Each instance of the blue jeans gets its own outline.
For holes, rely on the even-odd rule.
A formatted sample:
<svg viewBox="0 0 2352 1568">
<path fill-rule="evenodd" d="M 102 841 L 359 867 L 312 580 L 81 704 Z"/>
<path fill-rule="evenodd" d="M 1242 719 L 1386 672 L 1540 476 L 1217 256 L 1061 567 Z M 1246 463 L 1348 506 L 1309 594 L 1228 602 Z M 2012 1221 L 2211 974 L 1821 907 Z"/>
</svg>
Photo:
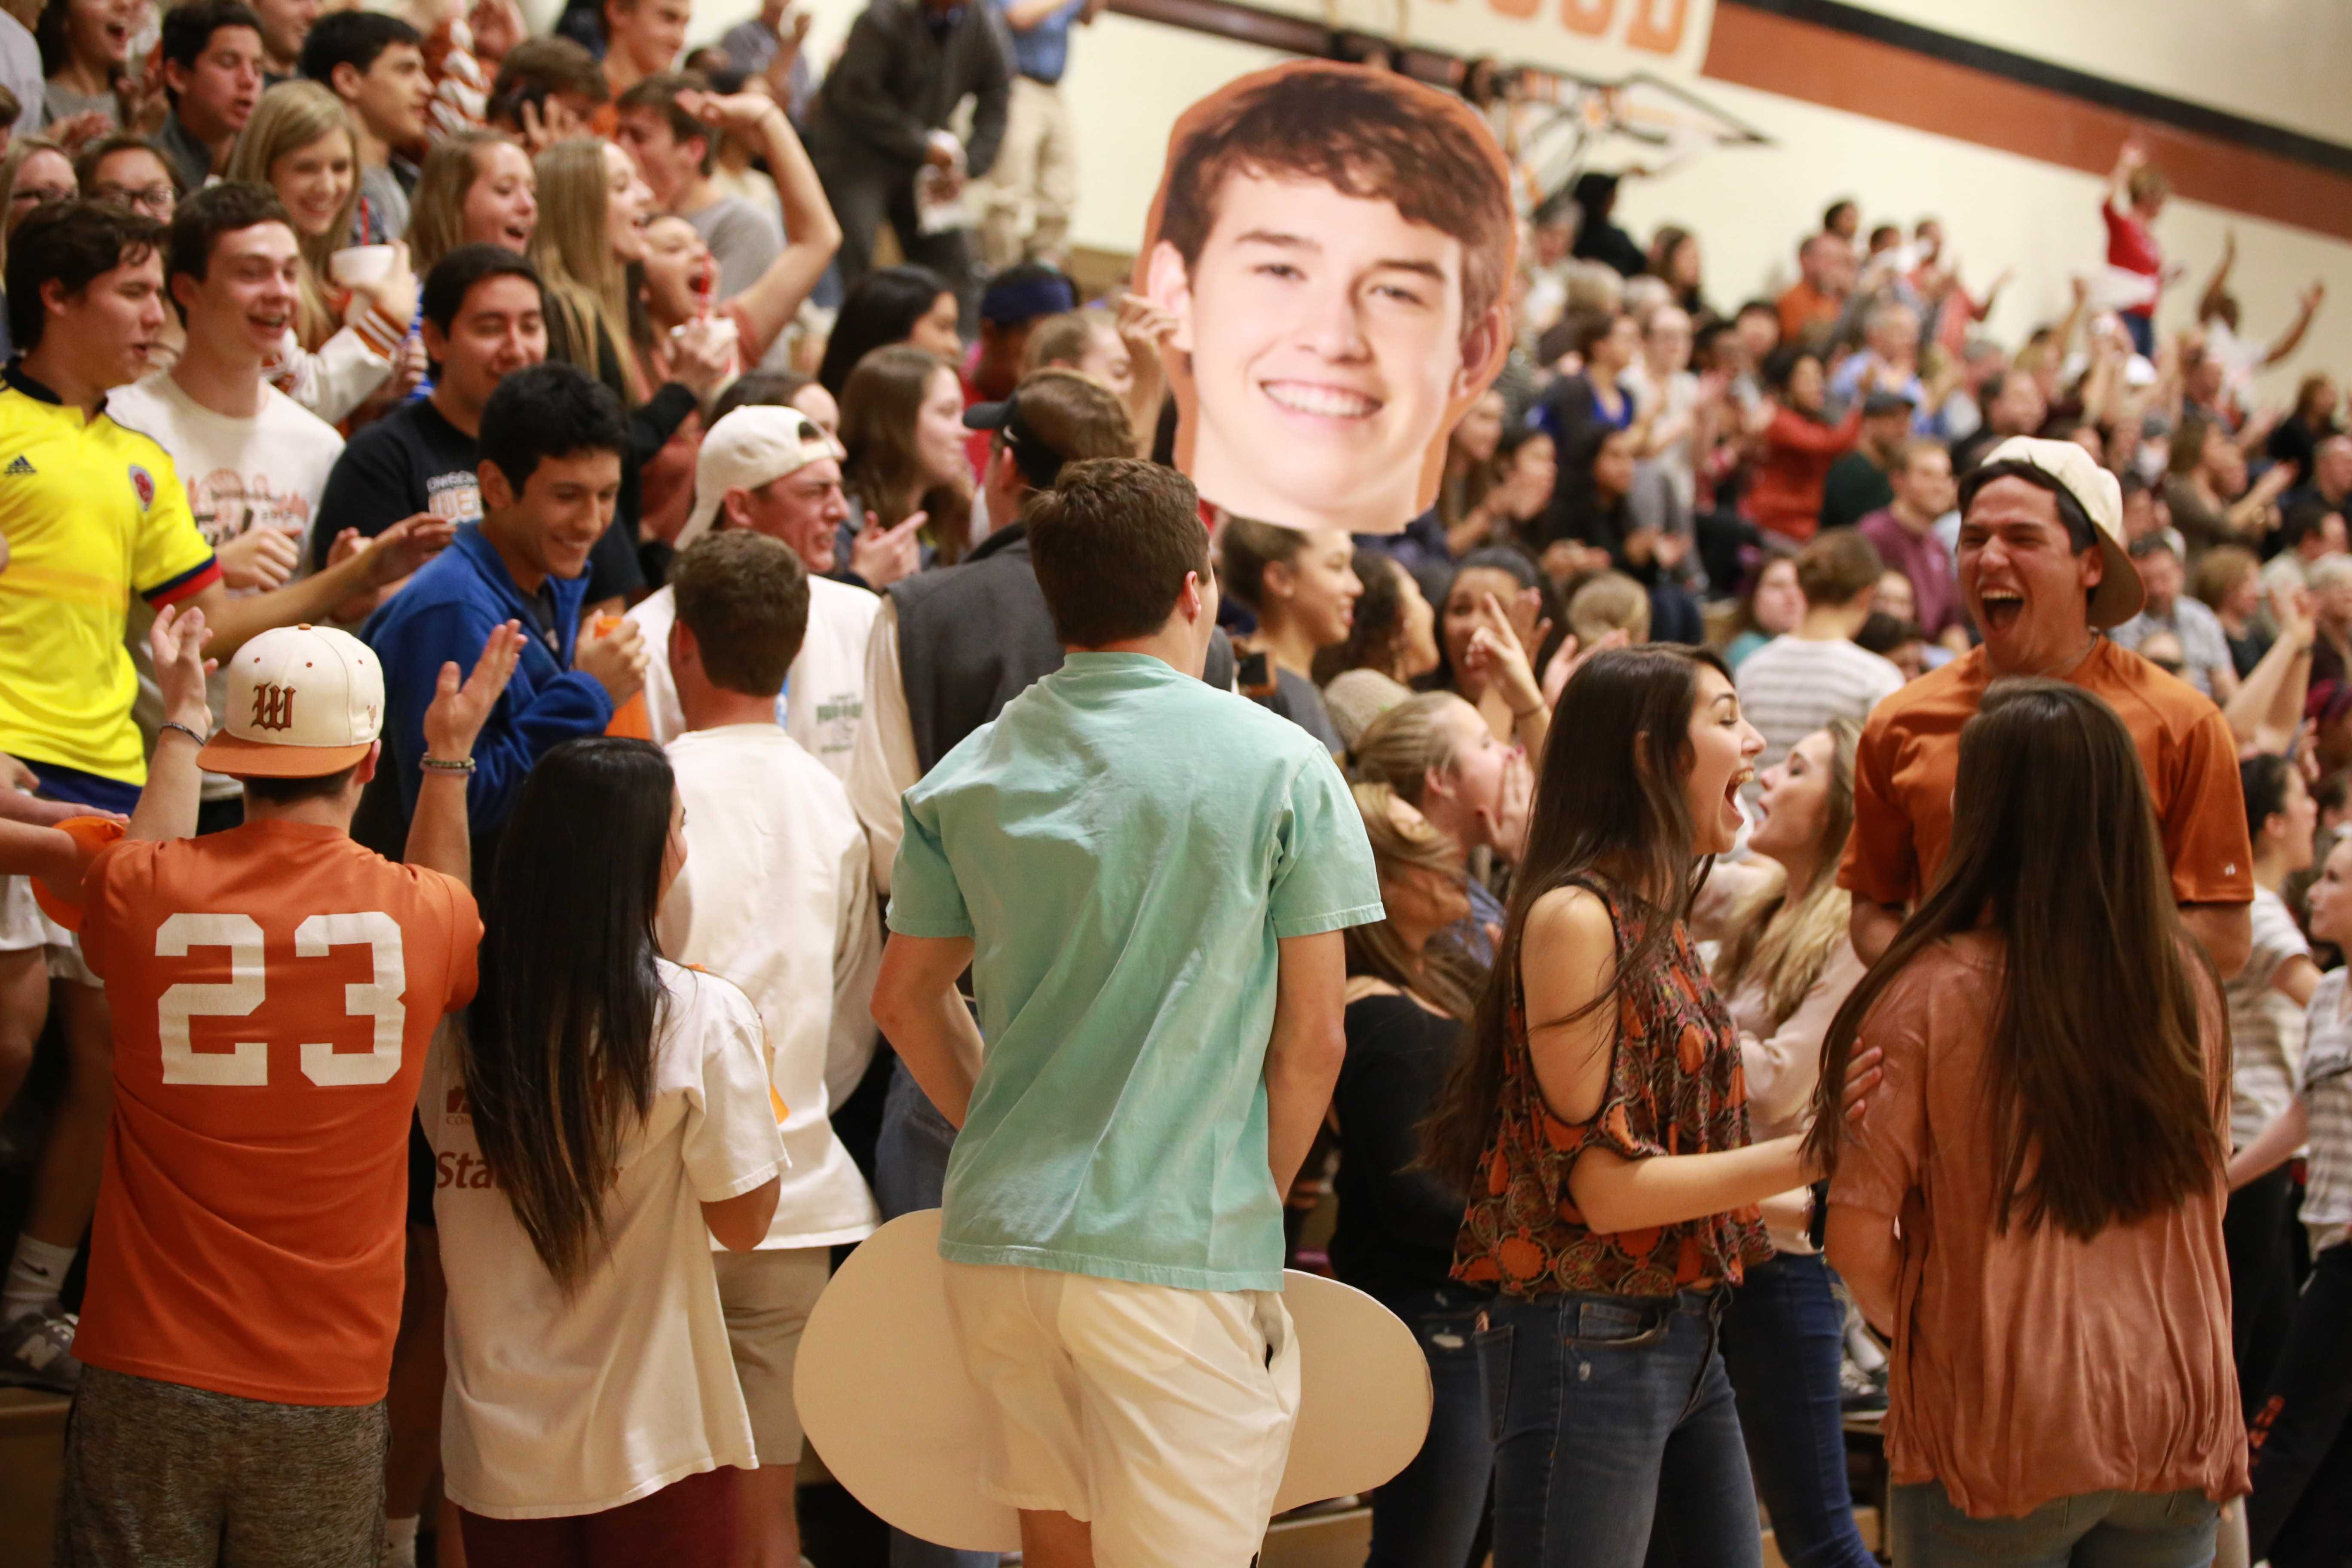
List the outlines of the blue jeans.
<svg viewBox="0 0 2352 1568">
<path fill-rule="evenodd" d="M 884 1220 L 940 1205 L 944 1177 L 956 1131 L 934 1107 L 901 1061 L 894 1066 L 877 1143 L 875 1194 Z M 890 1531 L 889 1568 L 997 1568 L 997 1553 L 960 1551 L 920 1541 L 894 1528 Z"/>
<path fill-rule="evenodd" d="M 1412 1329 L 1429 1365 L 1434 1400 L 1423 1448 L 1405 1468 L 1372 1494 L 1370 1546 L 1364 1568 L 1466 1568 L 1487 1497 L 1494 1456 L 1477 1343 L 1478 1320 L 1495 1300 L 1488 1292 L 1458 1286 L 1379 1298 Z"/>
<path fill-rule="evenodd" d="M 1722 1355 L 1734 1389 L 1748 1457 L 1772 1526 L 1777 1548 L 1790 1568 L 1876 1568 L 1853 1521 L 1842 1419 L 1841 1376 L 1843 1315 L 1827 1263 L 1818 1256 L 1782 1254 L 1750 1268 L 1733 1296 L 1723 1324 Z"/>
<path fill-rule="evenodd" d="M 1761 1549 L 1755 1497 L 1730 1384 L 1716 1345 L 1726 1290 L 1664 1298 L 1633 1298 L 1570 1292 L 1529 1300 L 1498 1298 L 1478 1346 L 1497 1437 L 1495 1474 L 1494 1568 L 1643 1568 L 1655 1524 L 1662 1558 L 1696 1568 L 1761 1568 Z"/>
<path fill-rule="evenodd" d="M 2196 1489 L 2162 1494 L 2104 1491 L 2056 1499 L 2021 1518 L 1970 1519 L 1950 1502 L 1940 1482 L 1892 1488 L 1890 1523 L 1895 1561 L 1906 1568 L 2208 1568 L 2215 1555 L 2219 1507 Z"/>
</svg>

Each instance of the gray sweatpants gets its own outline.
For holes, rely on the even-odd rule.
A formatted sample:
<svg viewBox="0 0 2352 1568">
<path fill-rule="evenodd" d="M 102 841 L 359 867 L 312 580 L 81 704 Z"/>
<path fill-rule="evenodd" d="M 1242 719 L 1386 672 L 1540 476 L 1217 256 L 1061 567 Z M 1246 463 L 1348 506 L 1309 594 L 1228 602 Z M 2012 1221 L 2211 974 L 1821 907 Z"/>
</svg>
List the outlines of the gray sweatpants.
<svg viewBox="0 0 2352 1568">
<path fill-rule="evenodd" d="M 373 1568 L 381 1552 L 388 1424 L 383 1402 L 363 1406 L 307 1406 L 266 1403 L 85 1365 L 69 1415 L 55 1551 L 58 1568 Z"/>
</svg>

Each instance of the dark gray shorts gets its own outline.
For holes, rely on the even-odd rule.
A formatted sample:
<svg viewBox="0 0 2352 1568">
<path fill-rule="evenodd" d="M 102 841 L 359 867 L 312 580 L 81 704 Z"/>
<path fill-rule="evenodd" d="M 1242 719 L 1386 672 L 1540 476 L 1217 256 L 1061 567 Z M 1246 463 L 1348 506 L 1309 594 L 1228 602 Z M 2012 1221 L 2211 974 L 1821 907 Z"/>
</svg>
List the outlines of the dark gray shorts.
<svg viewBox="0 0 2352 1568">
<path fill-rule="evenodd" d="M 260 1402 L 85 1365 L 69 1415 L 55 1550 L 57 1568 L 373 1568 L 381 1552 L 388 1424 L 383 1402 L 363 1406 L 305 1406 Z"/>
</svg>

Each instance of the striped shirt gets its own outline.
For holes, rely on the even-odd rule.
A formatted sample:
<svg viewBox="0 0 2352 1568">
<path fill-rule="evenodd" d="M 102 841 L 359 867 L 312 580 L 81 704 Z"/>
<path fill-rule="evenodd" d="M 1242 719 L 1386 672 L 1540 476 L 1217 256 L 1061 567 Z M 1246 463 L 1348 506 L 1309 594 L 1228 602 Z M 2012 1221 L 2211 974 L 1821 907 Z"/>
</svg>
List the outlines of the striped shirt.
<svg viewBox="0 0 2352 1568">
<path fill-rule="evenodd" d="M 2170 615 L 2160 617 L 2147 609 L 2109 631 L 2108 636 L 2121 646 L 2138 651 L 2145 641 L 2160 633 L 2171 632 L 2181 647 L 2183 664 L 2179 677 L 2209 698 L 2212 695 L 2212 679 L 2215 670 L 2235 671 L 2226 636 L 2214 612 L 2200 602 L 2185 596 L 2177 600 Z"/>
<path fill-rule="evenodd" d="M 2346 1239 L 2346 1227 L 2352 1225 L 2352 1019 L 2346 1016 L 2344 1000 L 2347 970 L 2337 969 L 2323 978 L 2311 999 L 2299 1092 L 2309 1110 L 2306 1189 L 2301 1211 L 2315 1252 Z"/>
<path fill-rule="evenodd" d="M 1875 706 L 1905 683 L 1901 671 L 1888 660 L 1847 640 L 1808 640 L 1782 635 L 1748 656 L 1737 668 L 1737 688 L 1743 716 L 1763 735 L 1767 746 L 1755 763 L 1759 773 L 1781 761 L 1793 746 L 1839 716 L 1862 723 Z"/>
<path fill-rule="evenodd" d="M 2284 900 L 2274 892 L 2258 888 L 2251 904 L 2252 953 L 2243 969 L 2225 984 L 2233 1047 L 2231 1138 L 2236 1148 L 2249 1144 L 2292 1103 L 2305 1029 L 2304 1012 L 2272 984 L 2278 973 L 2292 958 L 2309 956 L 2308 945 Z"/>
</svg>

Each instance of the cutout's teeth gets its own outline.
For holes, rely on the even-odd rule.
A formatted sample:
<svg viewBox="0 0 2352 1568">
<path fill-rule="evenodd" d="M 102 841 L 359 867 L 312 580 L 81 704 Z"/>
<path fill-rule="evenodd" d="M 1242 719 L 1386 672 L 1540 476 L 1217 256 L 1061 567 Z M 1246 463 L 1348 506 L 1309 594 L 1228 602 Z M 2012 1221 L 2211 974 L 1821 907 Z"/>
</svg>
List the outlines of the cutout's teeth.
<svg viewBox="0 0 2352 1568">
<path fill-rule="evenodd" d="M 1290 410 L 1317 416 L 1351 418 L 1367 417 L 1381 405 L 1374 399 L 1340 388 L 1294 383 L 1267 384 L 1265 390 L 1271 400 Z"/>
</svg>

